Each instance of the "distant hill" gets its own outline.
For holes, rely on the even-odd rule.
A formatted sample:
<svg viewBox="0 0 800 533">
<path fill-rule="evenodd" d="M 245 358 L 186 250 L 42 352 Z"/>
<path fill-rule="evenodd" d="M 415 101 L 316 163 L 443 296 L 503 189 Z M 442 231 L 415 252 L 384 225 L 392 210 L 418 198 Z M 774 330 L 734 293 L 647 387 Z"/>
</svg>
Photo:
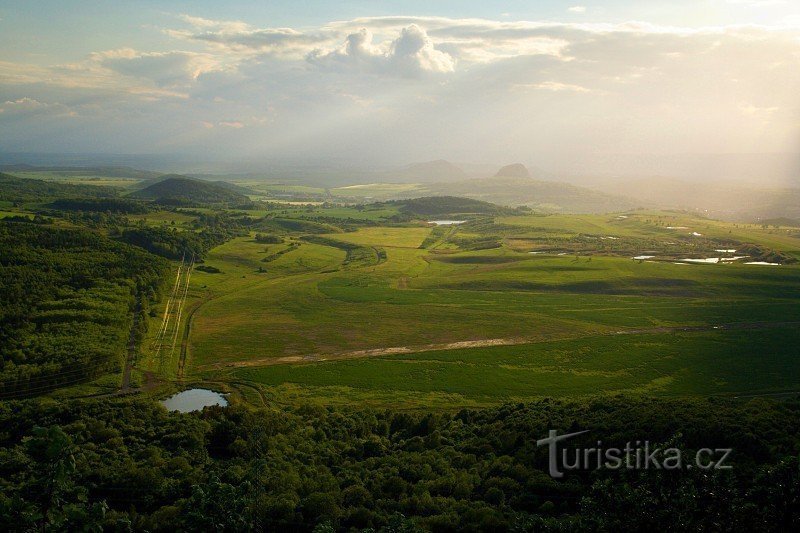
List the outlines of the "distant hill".
<svg viewBox="0 0 800 533">
<path fill-rule="evenodd" d="M 445 182 L 462 180 L 468 178 L 463 169 L 450 162 L 443 160 L 429 161 L 431 162 L 414 163 L 396 171 L 391 172 L 383 178 L 388 181 L 395 181 L 419 183 Z"/>
<path fill-rule="evenodd" d="M 71 166 L 39 166 L 24 164 L 0 165 L 0 171 L 11 172 L 45 172 L 66 177 L 73 176 L 93 176 L 104 177 L 127 178 L 145 180 L 155 179 L 162 173 L 137 169 L 129 167 L 105 166 L 91 166 L 93 167 L 81 166 L 77 167 Z"/>
<path fill-rule="evenodd" d="M 654 176 L 650 178 L 601 181 L 593 186 L 609 193 L 620 193 L 660 207 L 694 210 L 701 210 L 706 214 L 713 217 L 746 222 L 780 218 L 800 219 L 800 188 L 785 187 L 779 188 L 759 187 L 733 182 L 705 182 L 701 180 L 690 181 Z"/>
<path fill-rule="evenodd" d="M 496 172 L 495 177 L 520 178 L 531 178 L 531 175 L 529 171 L 523 164 L 519 163 L 505 165 Z"/>
<path fill-rule="evenodd" d="M 154 200 L 164 202 L 189 203 L 240 203 L 248 201 L 248 197 L 216 182 L 210 182 L 179 175 L 174 174 L 162 176 L 156 182 L 130 194 L 129 197 Z"/>
<path fill-rule="evenodd" d="M 233 192 L 244 195 L 254 195 L 259 194 L 251 189 L 234 184 L 226 181 L 217 180 L 208 182 L 213 184 L 226 189 Z"/>
<path fill-rule="evenodd" d="M 459 214 L 499 214 L 510 210 L 488 202 L 468 198 L 449 196 L 435 196 L 433 197 L 425 197 L 389 202 L 391 204 L 402 204 L 401 211 L 411 214 L 426 216 L 435 216 Z"/>
<path fill-rule="evenodd" d="M 116 196 L 120 189 L 114 187 L 87 185 L 68 184 L 29 178 L 21 178 L 5 173 L 0 173 L 0 200 L 19 202 L 51 200 L 61 198 L 104 198 Z"/>
<path fill-rule="evenodd" d="M 647 205 L 640 201 L 617 195 L 607 194 L 590 189 L 558 182 L 537 180 L 526 178 L 493 177 L 471 179 L 450 183 L 439 183 L 421 187 L 407 194 L 436 196 L 441 195 L 464 197 L 504 206 L 527 206 L 541 211 L 573 213 L 601 213 L 621 211 Z"/>
</svg>

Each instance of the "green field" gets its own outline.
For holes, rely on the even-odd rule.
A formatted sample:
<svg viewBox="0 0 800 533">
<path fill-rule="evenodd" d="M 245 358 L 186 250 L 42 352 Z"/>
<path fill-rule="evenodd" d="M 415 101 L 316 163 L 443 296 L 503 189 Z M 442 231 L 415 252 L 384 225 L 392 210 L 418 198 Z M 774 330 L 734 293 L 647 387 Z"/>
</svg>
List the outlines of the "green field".
<svg viewBox="0 0 800 533">
<path fill-rule="evenodd" d="M 259 397 L 287 403 L 367 404 L 413 408 L 492 404 L 547 396 L 566 397 L 626 392 L 661 395 L 742 395 L 779 393 L 800 390 L 800 362 L 797 356 L 800 293 L 799 240 L 796 230 L 732 224 L 669 212 L 636 212 L 623 215 L 531 215 L 478 218 L 461 227 L 433 228 L 422 221 L 394 225 L 368 218 L 369 225 L 316 237 L 286 230 L 281 244 L 259 244 L 252 236 L 236 238 L 212 250 L 204 263 L 220 273 L 193 272 L 187 305 L 191 317 L 183 357 L 175 352 L 168 363 L 144 357 L 142 367 L 193 382 L 224 383 L 255 403 Z M 756 257 L 715 264 L 687 264 L 682 259 L 726 255 L 715 250 L 747 246 L 759 253 L 779 254 L 784 264 L 773 266 L 744 264 Z M 316 206 L 313 213 L 331 225 L 353 218 L 356 208 Z M 279 214 L 304 219 L 309 207 Z M 646 252 L 653 260 L 631 259 Z"/>
</svg>

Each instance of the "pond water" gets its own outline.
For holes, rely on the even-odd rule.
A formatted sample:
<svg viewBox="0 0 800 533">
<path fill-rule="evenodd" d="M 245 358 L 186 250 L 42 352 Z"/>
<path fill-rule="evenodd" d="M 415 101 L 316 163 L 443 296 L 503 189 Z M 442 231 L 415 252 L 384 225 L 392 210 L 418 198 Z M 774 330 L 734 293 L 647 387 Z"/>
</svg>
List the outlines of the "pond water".
<svg viewBox="0 0 800 533">
<path fill-rule="evenodd" d="M 631 259 L 638 260 L 644 260 L 653 258 L 656 256 L 650 255 L 637 255 L 639 256 L 635 256 Z"/>
<path fill-rule="evenodd" d="M 438 225 L 436 226 L 447 225 L 455 225 L 462 224 L 467 221 L 461 220 L 432 220 L 434 221 L 430 221 L 427 223 Z"/>
<path fill-rule="evenodd" d="M 186 390 L 176 394 L 160 402 L 169 410 L 184 413 L 201 410 L 205 407 L 210 406 L 227 406 L 228 402 L 223 394 L 211 390 L 195 388 Z"/>
</svg>

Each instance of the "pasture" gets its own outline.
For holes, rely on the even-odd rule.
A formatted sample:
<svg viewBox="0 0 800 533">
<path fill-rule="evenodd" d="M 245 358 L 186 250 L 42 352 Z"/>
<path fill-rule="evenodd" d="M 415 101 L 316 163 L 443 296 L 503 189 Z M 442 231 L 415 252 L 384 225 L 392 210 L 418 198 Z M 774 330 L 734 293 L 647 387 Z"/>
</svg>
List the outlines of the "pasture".
<svg viewBox="0 0 800 533">
<path fill-rule="evenodd" d="M 800 368 L 796 349 L 800 314 L 800 267 L 790 262 L 800 248 L 800 239 L 789 229 L 737 225 L 679 214 L 634 212 L 624 215 L 504 216 L 447 230 L 444 247 L 424 247 L 434 229 L 420 221 L 400 225 L 374 224 L 309 240 L 289 233 L 281 244 L 260 244 L 250 237 L 240 237 L 212 250 L 206 262 L 220 273 L 193 273 L 187 306 L 192 317 L 182 378 L 196 381 L 225 382 L 254 402 L 253 391 L 276 401 L 452 408 L 547 396 L 567 397 L 626 392 L 657 395 L 768 394 L 800 390 Z M 784 254 L 787 263 L 776 266 L 748 265 L 745 260 L 714 264 L 676 264 L 683 254 L 715 254 L 715 248 L 753 244 Z M 615 237 L 613 249 L 585 240 L 569 252 L 529 253 L 531 239 L 553 239 L 555 249 L 565 248 L 588 235 Z M 348 262 L 352 247 L 382 251 L 382 261 Z M 492 235 L 498 246 L 470 250 L 469 243 Z M 341 208 L 327 212 L 329 225 L 352 214 Z M 633 260 L 629 253 L 653 252 L 657 261 Z"/>
</svg>

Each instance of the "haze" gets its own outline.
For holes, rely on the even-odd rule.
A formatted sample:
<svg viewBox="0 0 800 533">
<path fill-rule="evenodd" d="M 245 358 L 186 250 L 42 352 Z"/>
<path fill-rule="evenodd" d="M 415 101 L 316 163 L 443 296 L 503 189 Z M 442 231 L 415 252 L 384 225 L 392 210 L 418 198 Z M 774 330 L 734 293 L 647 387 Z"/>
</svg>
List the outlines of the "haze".
<svg viewBox="0 0 800 533">
<path fill-rule="evenodd" d="M 306 2 L 303 10 L 235 2 L 139 2 L 123 6 L 101 2 L 7 4 L 0 9 L 0 150 L 6 153 L 33 152 L 112 154 L 160 154 L 207 161 L 333 160 L 346 165 L 395 165 L 434 159 L 488 163 L 524 162 L 552 171 L 573 174 L 679 174 L 688 159 L 697 178 L 715 172 L 713 154 L 734 154 L 724 165 L 735 170 L 743 159 L 758 170 L 745 173 L 748 178 L 773 178 L 773 169 L 759 166 L 767 160 L 781 177 L 793 175 L 800 150 L 800 9 L 794 1 L 707 0 L 700 2 L 546 2 L 536 3 L 418 2 L 346 3 L 333 7 L 324 2 Z"/>
</svg>

